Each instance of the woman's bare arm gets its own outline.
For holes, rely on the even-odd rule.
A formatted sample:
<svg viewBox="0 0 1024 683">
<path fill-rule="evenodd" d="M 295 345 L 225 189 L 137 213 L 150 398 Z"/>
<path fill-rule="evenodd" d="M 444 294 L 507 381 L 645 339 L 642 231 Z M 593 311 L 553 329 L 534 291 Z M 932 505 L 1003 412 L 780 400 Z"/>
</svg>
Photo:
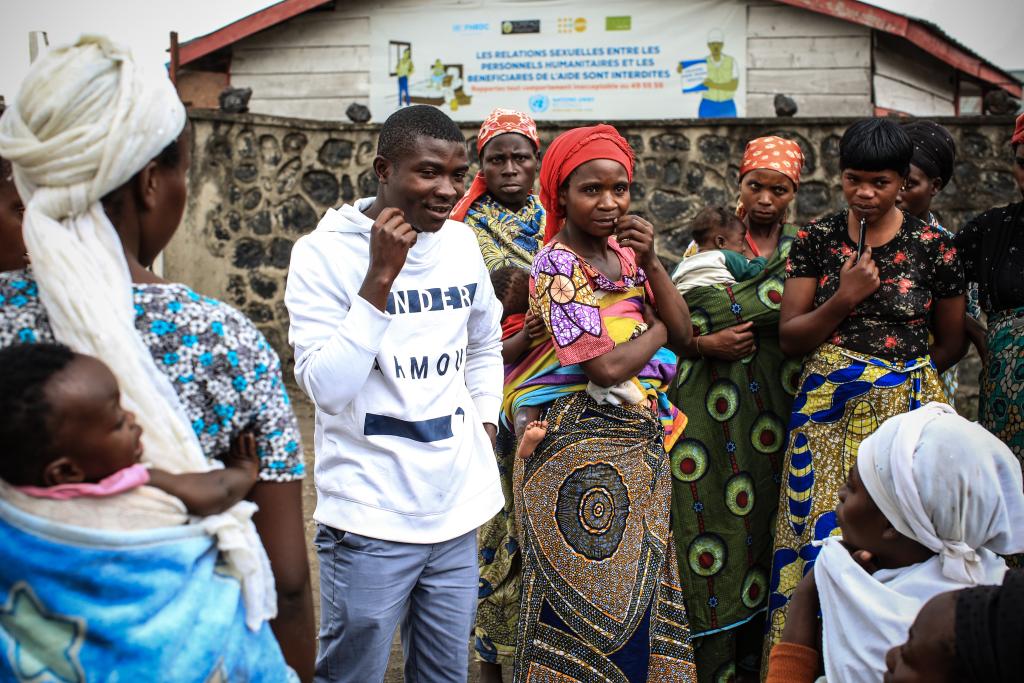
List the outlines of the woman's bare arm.
<svg viewBox="0 0 1024 683">
<path fill-rule="evenodd" d="M 968 339 L 966 335 L 965 320 L 966 304 L 964 294 L 956 297 L 934 300 L 931 329 L 934 340 L 930 348 L 931 358 L 940 373 L 956 364 L 967 351 Z"/>
<path fill-rule="evenodd" d="M 602 387 L 611 387 L 635 377 L 667 341 L 667 328 L 657 318 L 648 317 L 649 328 L 643 334 L 631 340 L 616 346 L 611 350 L 596 358 L 583 362 L 581 366 L 589 380 Z"/>
</svg>

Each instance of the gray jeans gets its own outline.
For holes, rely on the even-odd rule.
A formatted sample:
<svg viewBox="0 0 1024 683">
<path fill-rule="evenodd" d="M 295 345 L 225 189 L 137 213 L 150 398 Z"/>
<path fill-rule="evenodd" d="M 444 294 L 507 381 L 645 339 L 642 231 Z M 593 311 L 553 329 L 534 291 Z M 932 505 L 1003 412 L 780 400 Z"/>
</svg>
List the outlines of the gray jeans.
<svg viewBox="0 0 1024 683">
<path fill-rule="evenodd" d="M 399 543 L 369 538 L 319 524 L 315 540 L 320 568 L 321 621 L 315 683 L 366 682 L 383 681 L 395 630 L 400 623 L 405 662 L 406 683 L 465 682 L 468 674 L 468 644 L 475 615 L 478 587 L 476 530 L 440 544 Z"/>
</svg>

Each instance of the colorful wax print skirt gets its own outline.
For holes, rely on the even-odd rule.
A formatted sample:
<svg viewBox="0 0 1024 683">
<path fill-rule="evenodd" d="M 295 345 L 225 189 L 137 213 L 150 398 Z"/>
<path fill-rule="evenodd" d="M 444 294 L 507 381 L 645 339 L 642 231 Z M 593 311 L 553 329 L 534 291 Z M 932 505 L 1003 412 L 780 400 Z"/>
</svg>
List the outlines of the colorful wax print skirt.
<svg viewBox="0 0 1024 683">
<path fill-rule="evenodd" d="M 1024 307 L 993 314 L 988 321 L 988 330 L 986 338 L 988 353 L 981 379 L 979 406 L 979 422 L 1008 446 L 1024 465 Z"/>
<path fill-rule="evenodd" d="M 778 346 L 776 313 L 773 325 L 757 326 L 756 350 L 751 356 L 735 362 L 706 359 L 682 360 L 669 399 L 685 408 L 688 419 L 685 435 L 672 447 L 673 501 L 673 531 L 701 681 L 729 681 L 746 653 L 756 662 L 762 652 L 757 638 L 743 653 L 732 630 L 749 623 L 759 633 L 767 603 L 772 541 L 779 495 L 780 473 L 786 445 L 786 424 L 801 373 L 801 361 L 785 359 Z M 703 329 L 708 315 L 723 322 L 712 331 L 728 326 L 727 314 L 735 324 L 760 317 L 746 318 L 760 303 L 749 299 L 756 289 L 747 287 L 734 293 L 728 285 L 722 290 L 744 300 L 741 314 L 732 315 L 714 293 L 715 287 L 700 287 L 687 295 L 695 327 Z M 777 279 L 779 293 L 783 283 Z"/>
<path fill-rule="evenodd" d="M 499 428 L 496 452 L 505 505 L 493 518 L 479 528 L 478 535 L 479 597 L 473 637 L 473 649 L 476 660 L 507 666 L 512 665 L 516 647 L 515 643 L 520 603 L 521 563 L 519 540 L 515 529 L 512 487 L 512 466 L 516 448 L 516 438 L 510 428 L 503 424 Z"/>
<path fill-rule="evenodd" d="M 574 681 L 627 683 L 635 681 L 678 681 L 692 683 L 696 680 L 687 619 L 670 528 L 670 463 L 664 448 L 664 431 L 658 419 L 646 406 L 615 406 L 597 403 L 583 392 L 557 399 L 547 413 L 548 433 L 529 460 L 516 459 L 514 481 L 516 511 L 523 541 L 523 581 L 514 674 L 515 683 L 556 681 L 567 683 Z"/>
<path fill-rule="evenodd" d="M 781 636 L 791 595 L 804 574 L 812 568 L 819 548 L 811 544 L 838 532 L 835 510 L 839 491 L 855 461 L 860 443 L 890 417 L 915 409 L 931 401 L 946 402 L 945 395 L 934 366 L 928 356 L 898 363 L 857 353 L 825 343 L 806 359 L 798 393 L 794 401 L 789 427 L 789 439 L 784 461 L 770 583 L 768 629 L 763 666 L 768 662 L 767 653 Z"/>
</svg>

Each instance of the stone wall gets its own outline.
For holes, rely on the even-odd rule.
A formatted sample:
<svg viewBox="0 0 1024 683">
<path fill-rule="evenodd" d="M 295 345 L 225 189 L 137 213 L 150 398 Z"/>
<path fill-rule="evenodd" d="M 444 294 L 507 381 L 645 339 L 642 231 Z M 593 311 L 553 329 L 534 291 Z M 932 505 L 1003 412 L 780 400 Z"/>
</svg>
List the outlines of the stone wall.
<svg viewBox="0 0 1024 683">
<path fill-rule="evenodd" d="M 232 115 L 196 110 L 191 113 L 194 134 L 190 197 L 181 228 L 165 254 L 165 275 L 235 305 L 257 323 L 280 354 L 290 375 L 291 352 L 287 345 L 287 314 L 282 298 L 293 241 L 314 228 L 325 209 L 375 192 L 376 182 L 371 169 L 378 127 L 248 115 Z M 792 211 L 797 221 L 805 221 L 843 206 L 838 173 L 838 141 L 850 119 L 802 119 L 740 119 L 710 123 L 699 121 L 637 121 L 616 123 L 637 152 L 638 166 L 632 189 L 633 209 L 653 222 L 659 232 L 659 254 L 673 263 L 689 241 L 688 224 L 699 209 L 710 204 L 734 205 L 739 163 L 747 139 L 773 133 L 798 141 L 806 156 L 803 181 Z M 953 180 L 933 204 L 944 224 L 953 228 L 982 210 L 1014 200 L 1018 194 L 1011 171 L 1007 144 L 1012 127 L 1012 119 L 962 118 L 941 120 L 956 136 L 960 157 Z M 572 123 L 543 123 L 539 130 L 545 145 Z M 970 363 L 964 368 L 965 398 L 975 393 L 976 367 Z M 465 127 L 475 172 L 475 126 Z"/>
</svg>

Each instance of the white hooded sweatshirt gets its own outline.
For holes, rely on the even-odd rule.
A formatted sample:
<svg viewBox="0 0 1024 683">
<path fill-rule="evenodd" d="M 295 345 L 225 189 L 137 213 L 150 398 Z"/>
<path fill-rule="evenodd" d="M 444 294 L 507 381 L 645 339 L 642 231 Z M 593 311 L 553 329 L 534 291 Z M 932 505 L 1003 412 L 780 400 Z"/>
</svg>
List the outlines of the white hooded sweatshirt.
<svg viewBox="0 0 1024 683">
<path fill-rule="evenodd" d="M 334 528 L 382 540 L 412 543 L 439 543 L 469 532 L 493 516 L 504 504 L 495 458 L 483 422 L 497 424 L 502 398 L 501 305 L 495 296 L 473 232 L 464 223 L 448 220 L 437 233 L 420 233 L 389 295 L 386 314 L 357 295 L 369 265 L 370 232 L 373 221 L 360 212 L 374 202 L 370 197 L 326 213 L 315 231 L 297 241 L 293 250 L 285 298 L 290 317 L 289 340 L 295 351 L 297 383 L 316 404 L 314 474 L 318 497 L 314 520 Z"/>
</svg>

